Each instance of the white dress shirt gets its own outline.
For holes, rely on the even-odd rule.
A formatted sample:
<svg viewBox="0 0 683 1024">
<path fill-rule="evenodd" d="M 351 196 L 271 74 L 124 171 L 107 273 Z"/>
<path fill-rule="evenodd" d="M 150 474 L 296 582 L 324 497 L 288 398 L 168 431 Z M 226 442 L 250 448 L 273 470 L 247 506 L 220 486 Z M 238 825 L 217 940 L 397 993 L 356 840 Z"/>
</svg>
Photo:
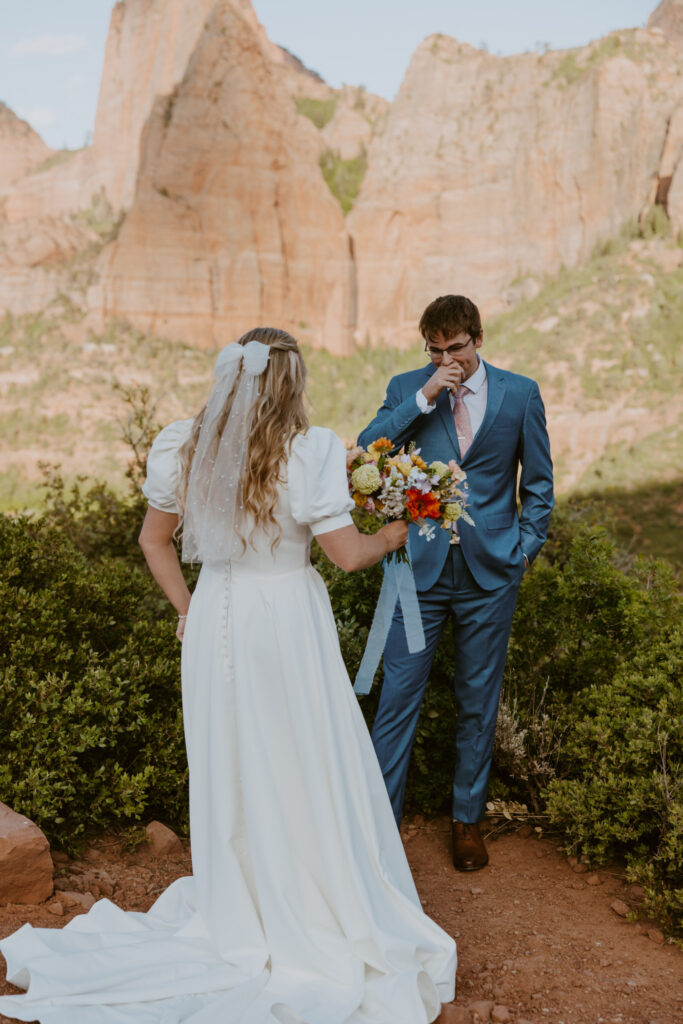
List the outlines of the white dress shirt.
<svg viewBox="0 0 683 1024">
<path fill-rule="evenodd" d="M 478 356 L 478 366 L 475 372 L 466 380 L 462 382 L 469 390 L 464 396 L 464 401 L 470 417 L 473 439 L 480 427 L 484 417 L 487 402 L 488 386 L 486 370 L 484 362 Z M 429 415 L 436 407 L 435 403 L 429 404 L 421 389 L 416 394 L 416 401 L 421 412 Z M 449 396 L 452 410 L 457 399 L 453 393 L 449 392 Z"/>
</svg>

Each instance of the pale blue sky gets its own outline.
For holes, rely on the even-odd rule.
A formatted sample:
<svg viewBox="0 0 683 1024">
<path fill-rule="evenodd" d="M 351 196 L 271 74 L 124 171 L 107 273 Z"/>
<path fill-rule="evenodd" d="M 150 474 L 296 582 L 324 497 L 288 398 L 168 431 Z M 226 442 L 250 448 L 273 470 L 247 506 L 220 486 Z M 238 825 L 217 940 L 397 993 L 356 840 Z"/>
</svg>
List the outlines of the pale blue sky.
<svg viewBox="0 0 683 1024">
<path fill-rule="evenodd" d="M 256 11 L 272 40 L 285 46 L 337 88 L 344 82 L 363 86 L 390 99 L 395 95 L 414 49 L 425 36 L 438 31 L 505 55 L 535 48 L 536 43 L 550 43 L 554 49 L 578 46 L 618 28 L 644 25 L 658 0 L 515 0 L 344 0 L 253 0 Z M 76 148 L 83 145 L 92 129 L 112 0 L 0 0 L 0 99 L 31 123 L 50 146 Z"/>
</svg>

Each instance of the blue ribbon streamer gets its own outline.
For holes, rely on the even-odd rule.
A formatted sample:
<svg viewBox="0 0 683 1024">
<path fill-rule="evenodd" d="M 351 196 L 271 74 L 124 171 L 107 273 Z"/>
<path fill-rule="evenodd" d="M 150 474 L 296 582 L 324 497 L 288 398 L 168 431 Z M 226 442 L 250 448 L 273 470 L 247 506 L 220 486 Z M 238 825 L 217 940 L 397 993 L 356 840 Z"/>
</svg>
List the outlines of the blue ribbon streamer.
<svg viewBox="0 0 683 1024">
<path fill-rule="evenodd" d="M 387 638 L 398 599 L 400 601 L 408 649 L 411 654 L 425 649 L 425 641 L 418 598 L 411 563 L 404 561 L 393 560 L 384 564 L 384 577 L 378 601 L 363 657 L 354 684 L 354 692 L 358 695 L 366 695 L 370 692 L 380 660 L 385 648 Z"/>
</svg>

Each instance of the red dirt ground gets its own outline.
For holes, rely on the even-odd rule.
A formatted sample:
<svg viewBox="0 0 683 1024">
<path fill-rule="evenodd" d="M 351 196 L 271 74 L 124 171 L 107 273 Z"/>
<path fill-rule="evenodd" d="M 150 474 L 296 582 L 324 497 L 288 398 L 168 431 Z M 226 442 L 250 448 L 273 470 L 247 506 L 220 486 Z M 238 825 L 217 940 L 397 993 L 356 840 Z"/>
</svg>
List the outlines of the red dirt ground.
<svg viewBox="0 0 683 1024">
<path fill-rule="evenodd" d="M 610 905 L 618 898 L 636 910 L 639 896 L 638 888 L 627 884 L 617 868 L 591 871 L 581 864 L 572 866 L 556 841 L 524 836 L 525 829 L 489 841 L 490 864 L 485 870 L 464 875 L 453 870 L 450 858 L 450 824 L 445 818 L 427 822 L 418 817 L 403 828 L 405 847 L 425 910 L 457 939 L 459 958 L 456 1001 L 444 1008 L 438 1024 L 477 1024 L 484 1021 L 542 1024 L 676 1024 L 683 1021 L 683 953 L 665 941 L 653 921 L 632 922 L 617 915 Z M 146 847 L 127 854 L 117 838 L 105 835 L 88 848 L 79 862 L 56 853 L 55 889 L 110 897 L 125 909 L 145 911 L 172 880 L 192 870 L 188 851 L 181 857 L 156 859 Z M 0 935 L 5 936 L 26 922 L 43 927 L 60 927 L 83 910 L 56 896 L 37 906 L 13 905 L 0 908 Z M 19 992 L 5 981 L 4 962 L 0 956 L 0 993 Z"/>
</svg>

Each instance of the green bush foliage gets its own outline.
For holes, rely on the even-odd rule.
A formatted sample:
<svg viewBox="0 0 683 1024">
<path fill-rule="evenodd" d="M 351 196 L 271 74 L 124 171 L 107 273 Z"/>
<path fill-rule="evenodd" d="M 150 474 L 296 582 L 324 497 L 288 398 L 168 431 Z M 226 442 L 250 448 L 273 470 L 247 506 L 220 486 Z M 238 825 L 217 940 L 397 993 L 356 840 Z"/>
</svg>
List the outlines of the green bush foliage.
<svg viewBox="0 0 683 1024">
<path fill-rule="evenodd" d="M 87 830 L 158 814 L 182 827 L 187 819 L 187 767 L 184 754 L 177 645 L 174 616 L 159 614 L 162 604 L 147 571 L 107 556 L 90 562 L 63 533 L 43 523 L 5 517 L 0 520 L 1 599 L 0 647 L 6 654 L 0 669 L 0 745 L 4 753 L 0 771 L 0 799 L 39 823 L 51 840 L 71 850 Z"/>
<path fill-rule="evenodd" d="M 323 176 L 331 192 L 338 200 L 345 215 L 350 211 L 359 192 L 367 167 L 367 157 L 366 152 L 363 147 L 358 155 L 349 159 L 342 159 L 338 153 L 328 149 L 320 156 L 320 165 Z"/>
<path fill-rule="evenodd" d="M 54 843 L 73 850 L 89 831 L 158 817 L 183 830 L 187 825 L 187 774 L 180 703 L 179 656 L 172 613 L 145 568 L 135 542 L 144 507 L 137 495 L 120 499 L 98 484 L 65 492 L 53 476 L 50 502 L 42 519 L 4 517 L 0 521 L 0 600 L 0 647 L 6 654 L 0 667 L 0 741 L 5 756 L 0 767 L 0 798 L 36 821 Z M 671 569 L 663 562 L 631 562 L 596 528 L 575 513 L 557 513 L 544 552 L 522 583 L 510 644 L 490 795 L 524 801 L 566 835 L 569 846 L 599 862 L 615 856 L 625 859 L 632 876 L 644 886 L 647 906 L 675 935 L 683 905 L 683 703 L 679 592 Z M 446 629 L 436 657 L 418 729 L 407 794 L 407 809 L 426 813 L 447 812 L 455 750 L 456 713 L 452 691 L 453 639 Z M 381 582 L 379 566 L 351 576 L 334 567 L 315 545 L 312 556 L 329 589 L 346 666 L 352 679 L 359 666 Z M 361 703 L 368 725 L 373 722 L 379 685 Z"/>
<path fill-rule="evenodd" d="M 338 96 L 333 96 L 327 99 L 318 99 L 310 97 L 303 97 L 294 99 L 297 111 L 304 116 L 308 117 L 319 130 L 322 130 L 331 120 L 335 112 L 338 100 Z"/>
</svg>

